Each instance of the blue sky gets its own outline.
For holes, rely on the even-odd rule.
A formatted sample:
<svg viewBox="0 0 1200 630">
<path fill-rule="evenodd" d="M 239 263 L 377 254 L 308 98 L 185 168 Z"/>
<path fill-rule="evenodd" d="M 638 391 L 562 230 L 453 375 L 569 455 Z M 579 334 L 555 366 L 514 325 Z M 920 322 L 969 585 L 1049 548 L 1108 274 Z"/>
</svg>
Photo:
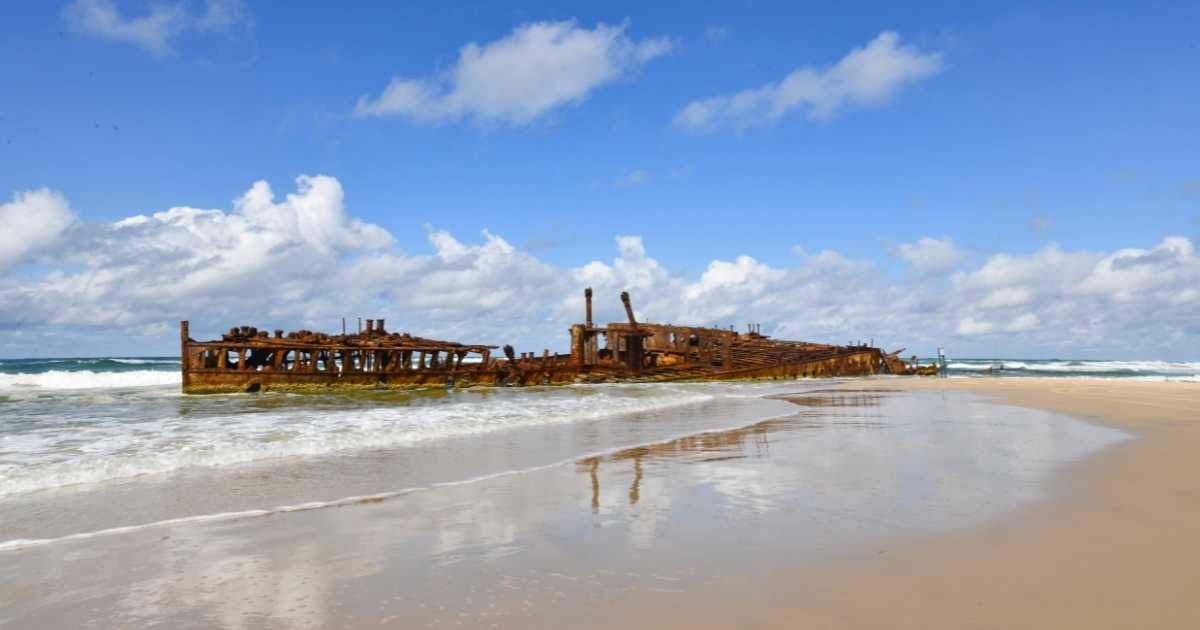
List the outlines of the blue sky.
<svg viewBox="0 0 1200 630">
<path fill-rule="evenodd" d="M 151 249 L 164 259 L 141 277 L 168 284 L 202 258 L 164 246 L 162 233 L 105 237 L 105 225 L 179 206 L 236 213 L 233 200 L 264 179 L 280 202 L 305 174 L 333 177 L 344 194 L 333 219 L 373 225 L 390 235 L 386 245 L 334 239 L 322 267 L 346 271 L 384 256 L 398 266 L 387 273 L 451 274 L 451 283 L 496 295 L 475 324 L 467 293 L 425 303 L 328 278 L 321 291 L 355 316 L 374 307 L 421 331 L 561 346 L 575 293 L 592 261 L 609 266 L 612 287 L 679 293 L 654 313 L 652 295 L 643 299 L 648 318 L 707 318 L 702 306 L 745 300 L 713 324 L 763 320 L 765 330 L 842 341 L 862 334 L 926 350 L 942 342 L 969 354 L 1197 357 L 1200 302 L 1187 291 L 1199 277 L 1193 243 L 1200 237 L 1200 34 L 1200 7 L 1192 3 L 924 3 L 850 3 L 809 7 L 760 2 L 718 5 L 621 3 L 539 6 L 392 4 L 346 10 L 322 3 L 185 2 L 181 4 L 88 0 L 70 3 L 23 3 L 9 8 L 0 49 L 0 201 L 11 217 L 49 212 L 20 195 L 44 188 L 67 208 L 62 221 L 15 231 L 0 270 L 0 356 L 169 350 L 178 318 L 202 316 L 217 331 L 238 320 L 333 328 L 313 289 L 275 296 L 269 305 L 217 296 L 219 285 L 201 284 L 169 304 L 104 284 L 137 263 L 93 256 L 104 248 Z M 443 233 L 483 257 L 485 229 L 511 247 L 505 279 L 463 275 L 434 236 Z M 519 73 L 567 50 L 522 45 L 537 27 L 599 47 L 606 68 L 580 64 Z M 989 266 L 1056 264 L 1050 251 L 1076 258 L 1077 268 L 1049 286 L 987 274 Z M 689 125 L 680 118 L 688 105 L 753 92 L 759 110 Z M 805 285 L 826 250 L 858 273 L 845 282 L 872 297 L 850 301 L 816 293 L 818 280 L 839 291 L 833 271 Z M 621 275 L 619 236 L 639 236 L 642 253 L 663 276 Z M 864 49 L 882 51 L 858 88 L 837 83 L 837 64 Z M 1129 256 L 1168 266 L 1137 277 L 1096 277 Z M 49 294 L 84 313 L 101 303 L 129 312 L 110 318 L 54 315 Z M 713 261 L 733 261 L 748 255 L 776 285 L 716 268 Z M 371 111 L 394 78 L 426 95 Z M 296 279 L 273 266 L 314 273 L 289 257 L 259 268 L 258 277 L 281 286 Z M 1134 303 L 1165 317 L 1157 327 L 1129 331 Z M 768 295 L 838 303 L 840 310 L 774 306 Z M 866 300 L 877 310 L 905 310 L 909 318 L 882 325 L 854 306 Z M 473 43 L 482 60 L 497 59 L 473 80 L 462 49 Z M 819 78 L 809 92 L 779 88 L 793 72 Z M 447 264 L 415 272 L 404 262 L 427 257 Z M 761 112 L 798 94 L 799 101 L 768 117 Z M 907 255 L 924 242 L 937 260 Z M 547 278 L 573 279 L 542 293 Z M 530 264 L 541 271 L 511 286 Z M 305 230 L 272 243 L 303 242 Z M 411 290 L 437 290 L 411 278 Z"/>
</svg>

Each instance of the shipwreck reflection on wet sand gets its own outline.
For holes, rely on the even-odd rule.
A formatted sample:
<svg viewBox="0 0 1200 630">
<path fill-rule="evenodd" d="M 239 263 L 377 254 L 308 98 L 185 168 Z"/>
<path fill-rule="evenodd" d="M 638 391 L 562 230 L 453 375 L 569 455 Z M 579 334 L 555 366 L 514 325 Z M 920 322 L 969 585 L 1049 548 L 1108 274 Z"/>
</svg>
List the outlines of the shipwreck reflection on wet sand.
<svg viewBox="0 0 1200 630">
<path fill-rule="evenodd" d="M 803 411 L 794 416 L 772 419 L 733 429 L 700 433 L 658 443 L 627 448 L 608 454 L 580 459 L 576 464 L 576 472 L 585 472 L 590 476 L 592 492 L 591 505 L 593 512 L 600 510 L 600 467 L 602 463 L 609 464 L 631 462 L 633 477 L 628 492 L 628 503 L 632 506 L 638 503 L 643 475 L 643 460 L 673 459 L 695 463 L 727 461 L 750 457 L 766 457 L 770 451 L 769 434 L 773 431 L 784 431 L 808 428 L 818 428 L 824 424 L 811 418 Z M 879 406 L 881 395 L 895 390 L 871 389 L 853 389 L 849 390 L 816 390 L 802 394 L 776 396 L 772 398 L 784 400 L 804 408 L 874 408 Z M 864 412 L 858 412 L 854 423 L 858 426 L 869 426 Z M 825 420 L 829 422 L 828 413 L 819 413 Z"/>
</svg>

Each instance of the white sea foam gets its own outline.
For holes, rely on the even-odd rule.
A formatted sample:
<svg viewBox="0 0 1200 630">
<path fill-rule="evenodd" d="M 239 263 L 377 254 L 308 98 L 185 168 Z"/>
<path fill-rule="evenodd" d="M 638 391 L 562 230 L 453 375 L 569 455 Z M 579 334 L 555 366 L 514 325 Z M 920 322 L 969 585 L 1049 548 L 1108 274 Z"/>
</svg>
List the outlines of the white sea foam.
<svg viewBox="0 0 1200 630">
<path fill-rule="evenodd" d="M 298 504 L 187 516 L 71 534 L 52 538 L 30 539 L 13 539 L 0 542 L 0 553 L 38 546 L 104 537 L 164 527 L 208 522 L 240 520 L 286 513 L 300 512 L 383 501 L 423 491 L 482 482 L 500 478 L 526 474 L 567 465 L 586 458 L 607 456 L 632 447 L 669 442 L 687 437 L 709 435 L 744 427 L 784 416 L 767 415 L 750 422 L 727 428 L 668 436 L 650 443 L 622 445 L 553 462 L 519 469 L 504 470 L 459 480 L 438 482 L 422 486 L 417 486 L 362 495 L 349 496 L 325 501 L 312 501 Z"/>
<path fill-rule="evenodd" d="M 1007 371 L 1019 371 L 1065 373 L 1108 373 L 1112 374 L 1125 373 L 1133 373 L 1142 375 L 1181 376 L 1189 376 L 1200 375 L 1200 362 L 1134 361 L 1060 361 L 974 360 L 961 360 L 948 363 L 947 367 L 952 370 L 971 371 L 985 371 L 993 366 L 1002 366 Z"/>
<path fill-rule="evenodd" d="M 357 408 L 286 407 L 268 411 L 240 408 L 230 414 L 193 416 L 175 414 L 137 419 L 92 415 L 84 425 L 70 422 L 28 430 L 0 433 L 0 460 L 1 496 L 72 485 L 109 481 L 196 467 L 220 467 L 288 457 L 315 456 L 371 449 L 402 447 L 433 440 L 487 433 L 511 428 L 592 420 L 624 414 L 652 411 L 711 400 L 714 395 L 693 389 L 674 387 L 625 386 L 590 388 L 561 388 L 536 392 L 457 392 L 436 401 Z"/>
<path fill-rule="evenodd" d="M 50 370 L 42 373 L 22 373 L 8 374 L 0 373 L 0 392 L 7 390 L 69 390 L 107 388 L 124 388 L 179 384 L 181 380 L 180 372 L 172 370 L 138 370 L 103 372 L 84 370 L 74 371 Z"/>
</svg>

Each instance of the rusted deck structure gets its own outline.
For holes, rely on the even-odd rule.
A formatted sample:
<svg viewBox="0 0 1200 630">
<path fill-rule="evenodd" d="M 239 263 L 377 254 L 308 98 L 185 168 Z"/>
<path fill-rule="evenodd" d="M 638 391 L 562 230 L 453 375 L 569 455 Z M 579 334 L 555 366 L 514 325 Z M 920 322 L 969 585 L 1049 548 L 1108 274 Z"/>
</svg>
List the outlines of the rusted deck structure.
<svg viewBox="0 0 1200 630">
<path fill-rule="evenodd" d="M 284 334 L 280 329 L 272 333 L 249 326 L 234 327 L 219 340 L 198 342 L 189 337 L 189 322 L 181 322 L 182 387 L 185 392 L 195 393 L 241 391 L 258 391 L 263 389 L 314 390 L 331 387 L 373 387 L 393 385 L 414 387 L 451 385 L 461 372 L 478 372 L 482 366 L 492 365 L 490 354 L 497 346 L 463 344 L 387 332 L 384 320 L 366 320 L 366 328 L 355 334 L 332 335 L 304 330 Z"/>
<path fill-rule="evenodd" d="M 491 356 L 498 346 L 435 340 L 386 331 L 385 320 L 366 320 L 366 327 L 357 333 L 334 335 L 306 331 L 269 333 L 249 326 L 233 328 L 218 341 L 194 341 L 188 335 L 188 321 L 181 322 L 182 387 L 188 393 L 281 390 L 318 390 L 332 387 L 393 388 L 493 385 L 543 385 L 596 382 L 638 382 L 867 375 L 879 373 L 907 374 L 912 372 L 898 355 L 865 345 L 842 346 L 770 339 L 751 325 L 745 333 L 729 329 L 642 323 L 636 321 L 628 293 L 620 294 L 628 320 L 597 327 L 592 320 L 592 290 L 585 290 L 585 322 L 570 327 L 570 354 L 517 352 L 506 344 L 502 357 Z"/>
</svg>

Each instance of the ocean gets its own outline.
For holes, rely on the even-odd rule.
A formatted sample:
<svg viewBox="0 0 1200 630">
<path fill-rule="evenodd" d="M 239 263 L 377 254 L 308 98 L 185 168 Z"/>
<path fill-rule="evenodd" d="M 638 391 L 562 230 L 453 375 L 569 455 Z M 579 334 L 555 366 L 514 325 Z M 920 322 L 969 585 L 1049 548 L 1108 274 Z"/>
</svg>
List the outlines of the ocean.
<svg viewBox="0 0 1200 630">
<path fill-rule="evenodd" d="M 1059 359 L 950 359 L 947 363 L 948 376 L 1052 377 L 1071 378 L 1112 378 L 1154 381 L 1183 381 L 1200 382 L 1200 362 L 1174 362 L 1151 360 L 1081 360 Z M 929 363 L 928 359 L 921 362 Z"/>
<path fill-rule="evenodd" d="M 791 411 L 791 406 L 768 397 L 822 390 L 837 380 L 598 385 L 334 394 L 283 394 L 184 396 L 179 391 L 179 360 L 167 357 L 0 360 L 0 548 L 12 541 L 61 537 L 152 523 L 257 511 L 278 506 L 333 505 L 347 497 L 379 495 L 556 465 L 594 454 L 745 425 Z M 950 376 L 981 376 L 988 367 L 1003 362 L 1002 376 L 1105 377 L 1200 381 L 1200 364 L 1151 361 L 951 360 Z"/>
</svg>

